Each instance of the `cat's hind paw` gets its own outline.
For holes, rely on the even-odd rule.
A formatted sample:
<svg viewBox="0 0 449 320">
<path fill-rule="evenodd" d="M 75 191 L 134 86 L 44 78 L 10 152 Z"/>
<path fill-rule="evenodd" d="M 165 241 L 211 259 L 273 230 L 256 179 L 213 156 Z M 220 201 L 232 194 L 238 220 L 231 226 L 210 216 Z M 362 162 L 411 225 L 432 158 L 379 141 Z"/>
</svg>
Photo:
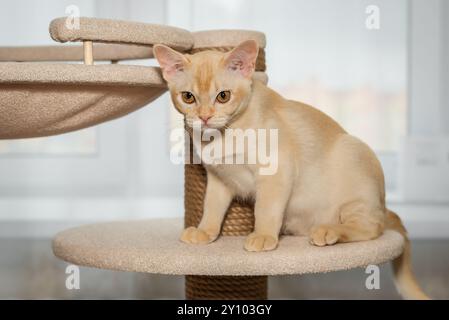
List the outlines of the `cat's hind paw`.
<svg viewBox="0 0 449 320">
<path fill-rule="evenodd" d="M 310 243 L 313 245 L 322 247 L 323 246 L 333 245 L 337 243 L 339 239 L 339 236 L 337 231 L 332 226 L 328 225 L 322 225 L 312 228 L 312 229 L 310 233 Z"/>
<path fill-rule="evenodd" d="M 278 239 L 275 238 L 271 236 L 260 235 L 256 233 L 251 233 L 246 239 L 245 245 L 245 249 L 252 252 L 267 251 L 273 250 L 277 247 L 278 243 Z"/>
<path fill-rule="evenodd" d="M 205 231 L 201 229 L 194 227 L 187 227 L 183 232 L 180 239 L 183 242 L 190 244 L 207 244 L 212 242 L 218 237 L 209 234 Z"/>
</svg>

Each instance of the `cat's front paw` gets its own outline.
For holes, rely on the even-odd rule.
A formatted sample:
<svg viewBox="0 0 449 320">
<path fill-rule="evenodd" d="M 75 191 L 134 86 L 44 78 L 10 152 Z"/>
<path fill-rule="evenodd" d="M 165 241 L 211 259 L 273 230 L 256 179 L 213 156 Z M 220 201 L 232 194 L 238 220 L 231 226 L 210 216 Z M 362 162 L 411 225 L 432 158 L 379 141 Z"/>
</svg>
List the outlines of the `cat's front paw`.
<svg viewBox="0 0 449 320">
<path fill-rule="evenodd" d="M 338 236 L 337 230 L 330 225 L 321 225 L 311 229 L 310 234 L 310 243 L 316 246 L 322 246 L 333 245 L 337 243 L 339 239 L 339 234 Z"/>
<path fill-rule="evenodd" d="M 245 249 L 248 251 L 256 252 L 263 251 L 268 251 L 273 250 L 277 247 L 278 241 L 278 239 L 271 236 L 261 235 L 260 235 L 256 233 L 251 233 L 246 239 L 245 245 Z"/>
<path fill-rule="evenodd" d="M 191 244 L 207 244 L 213 242 L 217 237 L 216 235 L 212 235 L 201 229 L 194 227 L 187 227 L 183 232 L 180 239 L 183 242 Z"/>
</svg>

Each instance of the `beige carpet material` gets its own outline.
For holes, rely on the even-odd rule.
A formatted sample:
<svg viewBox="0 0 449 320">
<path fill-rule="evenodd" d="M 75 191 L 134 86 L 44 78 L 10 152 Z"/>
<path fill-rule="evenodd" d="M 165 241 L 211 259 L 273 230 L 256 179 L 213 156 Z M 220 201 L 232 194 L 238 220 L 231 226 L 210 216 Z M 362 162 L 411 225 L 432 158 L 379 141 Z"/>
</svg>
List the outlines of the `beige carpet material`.
<svg viewBox="0 0 449 320">
<path fill-rule="evenodd" d="M 282 237 L 278 249 L 274 251 L 257 253 L 244 251 L 244 237 L 222 237 L 212 244 L 206 245 L 189 245 L 178 241 L 183 225 L 182 219 L 158 219 L 150 220 L 103 223 L 83 226 L 64 231 L 56 235 L 53 241 L 53 251 L 56 256 L 68 262 L 80 265 L 105 269 L 175 275 L 277 275 L 318 273 L 349 269 L 374 264 L 381 264 L 400 255 L 404 245 L 403 236 L 393 231 L 388 231 L 376 240 L 355 243 L 339 244 L 327 247 L 317 247 L 310 245 L 307 237 L 296 237 L 288 236 Z"/>
<path fill-rule="evenodd" d="M 67 18 L 63 17 L 53 20 L 50 24 L 49 30 L 52 38 L 56 41 L 64 43 L 65 42 L 90 41 L 108 43 L 120 43 L 145 45 L 164 44 L 181 51 L 186 51 L 192 48 L 194 40 L 192 34 L 188 31 L 183 29 L 170 26 L 127 21 L 104 19 L 80 17 L 80 28 L 67 28 L 66 22 Z"/>
<path fill-rule="evenodd" d="M 48 63 L 34 63 L 28 62 L 20 63 L 10 62 L 0 63 L 0 84 L 46 84 L 49 86 L 63 84 L 94 85 L 111 85 L 134 86 L 162 87 L 166 88 L 166 84 L 162 77 L 161 72 L 159 67 L 154 67 L 131 65 L 112 64 L 96 65 L 91 66 L 82 64 Z M 18 99 L 17 103 L 22 102 Z"/>
<path fill-rule="evenodd" d="M 84 57 L 83 45 L 57 45 L 55 46 L 40 46 L 18 47 L 0 47 L 0 62 L 31 62 L 54 61 L 83 61 Z M 148 46 L 113 44 L 93 44 L 93 56 L 95 61 L 117 61 L 143 59 L 153 58 L 153 54 L 152 47 Z"/>
</svg>

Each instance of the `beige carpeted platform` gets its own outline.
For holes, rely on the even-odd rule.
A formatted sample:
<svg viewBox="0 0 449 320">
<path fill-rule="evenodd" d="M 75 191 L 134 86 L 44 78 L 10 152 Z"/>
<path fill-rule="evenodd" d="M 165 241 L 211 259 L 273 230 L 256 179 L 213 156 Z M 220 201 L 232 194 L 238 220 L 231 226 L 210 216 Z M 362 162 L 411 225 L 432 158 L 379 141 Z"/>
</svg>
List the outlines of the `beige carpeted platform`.
<svg viewBox="0 0 449 320">
<path fill-rule="evenodd" d="M 176 275 L 278 275 L 328 272 L 365 266 L 371 264 L 380 264 L 399 256 L 403 249 L 404 241 L 401 235 L 393 231 L 388 231 L 381 237 L 375 240 L 356 243 L 340 244 L 328 247 L 317 247 L 310 245 L 307 238 L 286 236 L 282 238 L 278 249 L 270 252 L 252 253 L 244 251 L 244 237 L 222 237 L 210 245 L 190 245 L 182 243 L 178 240 L 183 226 L 181 219 L 154 220 L 102 223 L 73 228 L 60 233 L 53 239 L 53 250 L 55 255 L 64 260 L 74 264 L 105 269 Z"/>
<path fill-rule="evenodd" d="M 90 66 L 75 64 L 18 63 L 0 63 L 0 130 L 0 139 L 11 139 L 53 135 L 81 129 L 123 116 L 144 106 L 156 99 L 166 91 L 166 85 L 161 76 L 159 68 L 152 67 L 121 65 L 102 65 Z"/>
<path fill-rule="evenodd" d="M 128 86 L 167 87 L 165 82 L 162 77 L 161 72 L 159 67 L 152 67 L 146 66 L 113 64 L 97 65 L 92 66 L 80 64 L 48 63 L 36 63 L 28 62 L 22 63 L 6 62 L 0 64 L 0 69 L 1 75 L 0 80 L 0 84 L 45 84 L 50 85 L 73 84 L 89 86 L 96 85 L 115 85 Z M 20 99 L 15 103 L 20 104 Z"/>
<path fill-rule="evenodd" d="M 144 45 L 152 45 L 158 43 L 162 43 L 181 51 L 186 51 L 192 48 L 194 40 L 192 35 L 189 31 L 179 28 L 170 26 L 127 21 L 82 17 L 79 19 L 80 23 L 80 28 L 67 28 L 67 17 L 61 17 L 53 20 L 50 24 L 49 29 L 51 37 L 58 42 L 66 42 L 91 41 L 107 43 L 120 43 Z"/>
<path fill-rule="evenodd" d="M 69 45 L 65 46 L 59 45 L 57 46 L 41 46 L 19 47 L 0 47 L 0 62 L 27 62 L 56 61 L 83 61 L 84 57 L 83 46 L 79 45 Z M 93 44 L 93 56 L 96 61 L 118 61 L 153 58 L 153 54 L 152 47 L 147 46 L 112 44 Z"/>
</svg>

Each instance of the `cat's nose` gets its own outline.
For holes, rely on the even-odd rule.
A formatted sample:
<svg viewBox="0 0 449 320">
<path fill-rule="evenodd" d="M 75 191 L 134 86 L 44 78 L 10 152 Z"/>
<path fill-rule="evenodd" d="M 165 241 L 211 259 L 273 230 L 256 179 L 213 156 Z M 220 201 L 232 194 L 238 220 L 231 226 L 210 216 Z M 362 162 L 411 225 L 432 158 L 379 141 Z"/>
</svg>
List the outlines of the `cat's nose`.
<svg viewBox="0 0 449 320">
<path fill-rule="evenodd" d="M 207 121 L 213 116 L 199 116 L 199 118 L 204 122 L 202 123 L 207 124 Z"/>
</svg>

